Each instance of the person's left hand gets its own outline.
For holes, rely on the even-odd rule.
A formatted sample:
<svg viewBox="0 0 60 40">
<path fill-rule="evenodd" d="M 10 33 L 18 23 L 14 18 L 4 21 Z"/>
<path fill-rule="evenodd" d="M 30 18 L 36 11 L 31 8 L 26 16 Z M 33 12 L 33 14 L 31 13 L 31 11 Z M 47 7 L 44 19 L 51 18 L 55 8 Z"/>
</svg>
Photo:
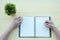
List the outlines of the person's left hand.
<svg viewBox="0 0 60 40">
<path fill-rule="evenodd" d="M 22 17 L 16 17 L 13 21 L 11 25 L 10 26 L 11 29 L 13 29 L 19 26 L 20 24 L 21 26 L 22 21 Z"/>
</svg>

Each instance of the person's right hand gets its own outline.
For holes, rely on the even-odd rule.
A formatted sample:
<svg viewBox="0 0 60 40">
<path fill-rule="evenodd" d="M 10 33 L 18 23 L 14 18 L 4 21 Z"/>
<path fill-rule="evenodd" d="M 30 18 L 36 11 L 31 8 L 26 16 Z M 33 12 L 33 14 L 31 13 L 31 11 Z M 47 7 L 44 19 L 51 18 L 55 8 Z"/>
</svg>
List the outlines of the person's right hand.
<svg viewBox="0 0 60 40">
<path fill-rule="evenodd" d="M 47 20 L 46 22 L 45 20 L 45 26 L 51 29 L 53 29 L 55 27 L 52 21 L 51 20 Z"/>
</svg>

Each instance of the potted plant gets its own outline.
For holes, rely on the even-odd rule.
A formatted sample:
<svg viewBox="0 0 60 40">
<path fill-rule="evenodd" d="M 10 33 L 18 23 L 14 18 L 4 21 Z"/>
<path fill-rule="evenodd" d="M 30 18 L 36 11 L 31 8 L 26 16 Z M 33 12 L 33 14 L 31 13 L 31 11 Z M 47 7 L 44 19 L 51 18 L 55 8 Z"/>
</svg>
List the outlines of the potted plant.
<svg viewBox="0 0 60 40">
<path fill-rule="evenodd" d="M 15 4 L 7 3 L 5 6 L 5 13 L 10 16 L 12 16 L 16 14 L 16 8 Z"/>
</svg>

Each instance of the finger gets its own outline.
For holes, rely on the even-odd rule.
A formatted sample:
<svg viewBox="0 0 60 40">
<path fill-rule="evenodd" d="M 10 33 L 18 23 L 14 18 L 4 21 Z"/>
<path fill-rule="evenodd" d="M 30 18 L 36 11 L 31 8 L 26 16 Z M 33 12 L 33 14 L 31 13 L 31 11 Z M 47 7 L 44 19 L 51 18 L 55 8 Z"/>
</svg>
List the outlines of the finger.
<svg viewBox="0 0 60 40">
<path fill-rule="evenodd" d="M 44 25 L 48 28 L 50 28 L 50 27 L 49 23 L 47 26 L 46 24 Z"/>
<path fill-rule="evenodd" d="M 46 20 L 45 23 L 53 24 L 54 23 L 50 20 Z"/>
<path fill-rule="evenodd" d="M 20 21 L 22 20 L 22 17 L 20 16 L 16 18 L 19 22 Z"/>
<path fill-rule="evenodd" d="M 23 20 L 23 18 L 19 18 L 19 20 L 17 21 L 22 22 Z"/>
<path fill-rule="evenodd" d="M 20 15 L 18 18 L 22 18 Z"/>
<path fill-rule="evenodd" d="M 23 19 L 19 19 L 18 22 L 21 23 L 22 23 Z"/>
<path fill-rule="evenodd" d="M 46 19 L 45 23 L 49 23 L 48 19 L 47 21 Z"/>
<path fill-rule="evenodd" d="M 46 27 L 49 27 L 47 26 L 49 25 L 45 24 Z"/>
<path fill-rule="evenodd" d="M 22 19 L 18 21 L 20 22 L 24 21 L 22 20 Z"/>
<path fill-rule="evenodd" d="M 51 24 L 53 24 L 53 21 L 48 22 Z"/>
<path fill-rule="evenodd" d="M 15 17 L 15 19 L 21 18 L 21 16 L 17 16 L 19 17 Z"/>
<path fill-rule="evenodd" d="M 47 25 L 50 23 L 43 23 Z"/>
</svg>

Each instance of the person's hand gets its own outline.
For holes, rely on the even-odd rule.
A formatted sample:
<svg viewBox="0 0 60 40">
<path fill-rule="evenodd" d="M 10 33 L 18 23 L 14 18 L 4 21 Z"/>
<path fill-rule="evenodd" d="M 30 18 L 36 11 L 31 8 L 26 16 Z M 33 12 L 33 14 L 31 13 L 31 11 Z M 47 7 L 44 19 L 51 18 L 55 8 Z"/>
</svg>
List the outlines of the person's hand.
<svg viewBox="0 0 60 40">
<path fill-rule="evenodd" d="M 14 24 L 15 22 L 15 25 L 23 23 L 22 22 L 22 17 L 16 17 L 13 21 Z"/>
<path fill-rule="evenodd" d="M 9 28 L 12 29 L 14 29 L 20 25 L 21 25 L 22 21 L 22 17 L 16 17 L 13 21 Z"/>
<path fill-rule="evenodd" d="M 14 19 L 11 24 L 6 30 L 0 37 L 0 40 L 7 40 L 10 34 L 15 28 L 19 27 L 20 24 L 21 26 L 22 21 L 22 17 L 18 17 L 14 18 Z"/>
<path fill-rule="evenodd" d="M 52 21 L 51 20 L 47 20 L 46 22 L 45 20 L 45 26 L 51 29 L 53 29 L 55 27 Z"/>
</svg>

